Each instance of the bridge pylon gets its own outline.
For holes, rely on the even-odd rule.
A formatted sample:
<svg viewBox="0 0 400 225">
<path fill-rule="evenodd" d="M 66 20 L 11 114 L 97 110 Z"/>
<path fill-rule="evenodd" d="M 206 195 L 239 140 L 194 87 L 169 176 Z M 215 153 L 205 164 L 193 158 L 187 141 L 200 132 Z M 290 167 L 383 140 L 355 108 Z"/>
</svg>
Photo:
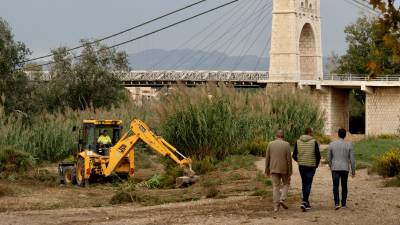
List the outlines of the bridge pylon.
<svg viewBox="0 0 400 225">
<path fill-rule="evenodd" d="M 273 0 L 273 10 L 270 57 L 269 76 L 269 80 L 284 81 L 315 80 L 322 80 L 323 76 L 322 48 L 321 45 L 321 28 L 320 5 L 320 0 Z"/>
</svg>

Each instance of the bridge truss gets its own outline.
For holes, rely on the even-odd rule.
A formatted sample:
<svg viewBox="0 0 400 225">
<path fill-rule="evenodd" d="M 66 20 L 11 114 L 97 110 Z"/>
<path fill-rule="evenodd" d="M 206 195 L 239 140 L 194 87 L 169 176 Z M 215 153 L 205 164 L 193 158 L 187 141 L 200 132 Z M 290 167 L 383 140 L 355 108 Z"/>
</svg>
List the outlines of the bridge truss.
<svg viewBox="0 0 400 225">
<path fill-rule="evenodd" d="M 125 87 L 159 87 L 175 85 L 196 86 L 210 83 L 223 84 L 229 86 L 248 88 L 254 88 L 265 87 L 265 83 L 259 81 L 268 80 L 268 72 L 264 71 L 133 71 L 126 73 L 118 73 Z"/>
</svg>

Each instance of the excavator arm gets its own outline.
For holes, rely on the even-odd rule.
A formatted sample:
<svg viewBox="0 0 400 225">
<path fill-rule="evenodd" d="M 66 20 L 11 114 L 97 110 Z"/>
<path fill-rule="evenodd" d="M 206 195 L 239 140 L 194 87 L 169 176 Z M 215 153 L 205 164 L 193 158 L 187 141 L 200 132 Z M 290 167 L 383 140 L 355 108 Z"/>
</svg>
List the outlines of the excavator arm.
<svg viewBox="0 0 400 225">
<path fill-rule="evenodd" d="M 194 172 L 192 171 L 191 164 L 192 163 L 191 159 L 186 157 L 164 139 L 162 137 L 158 136 L 152 132 L 150 128 L 143 122 L 139 120 L 133 120 L 130 125 L 130 130 L 110 149 L 109 162 L 107 166 L 103 170 L 105 176 L 109 176 L 115 169 L 121 161 L 123 159 L 129 154 L 134 154 L 134 147 L 137 142 L 141 140 L 149 146 L 153 150 L 166 157 L 169 157 L 179 165 L 183 167 L 183 166 L 187 166 L 187 170 L 186 173 L 190 176 L 194 176 Z"/>
</svg>

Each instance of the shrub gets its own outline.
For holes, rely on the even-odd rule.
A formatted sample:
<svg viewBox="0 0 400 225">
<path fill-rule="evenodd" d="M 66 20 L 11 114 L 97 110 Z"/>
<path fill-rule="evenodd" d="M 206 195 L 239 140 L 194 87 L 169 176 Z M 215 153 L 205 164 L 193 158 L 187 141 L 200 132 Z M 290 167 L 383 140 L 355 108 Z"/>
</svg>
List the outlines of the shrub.
<svg viewBox="0 0 400 225">
<path fill-rule="evenodd" d="M 328 144 L 332 141 L 330 137 L 326 135 L 318 133 L 318 134 L 315 135 L 317 141 L 321 144 Z"/>
<path fill-rule="evenodd" d="M 35 160 L 34 159 L 30 154 L 11 146 L 7 146 L 0 149 L 0 174 L 8 174 L 18 172 L 22 172 L 26 171 L 30 168 L 35 164 Z"/>
<path fill-rule="evenodd" d="M 251 155 L 264 157 L 266 153 L 266 149 L 268 145 L 268 142 L 263 138 L 260 137 L 252 139 L 251 140 L 245 143 L 241 146 L 240 147 L 237 152 L 239 154 L 251 154 Z"/>
<path fill-rule="evenodd" d="M 395 139 L 399 139 L 400 137 L 399 135 L 389 134 L 381 134 L 383 135 L 378 135 L 377 138 L 380 139 L 384 139 L 388 140 Z"/>
<path fill-rule="evenodd" d="M 182 168 L 171 162 L 171 160 L 167 160 L 167 162 L 164 161 L 165 167 L 164 173 L 160 174 L 162 175 L 157 175 L 152 178 L 157 178 L 158 185 L 154 188 L 174 188 L 176 183 L 176 178 L 182 176 L 183 176 L 183 168 Z"/>
<path fill-rule="evenodd" d="M 202 159 L 194 159 L 193 162 L 192 166 L 194 171 L 198 174 L 205 174 L 214 170 L 215 168 L 216 161 L 212 158 L 210 157 L 206 157 Z"/>
<path fill-rule="evenodd" d="M 399 175 L 394 178 L 388 181 L 386 181 L 384 185 L 386 186 L 384 187 L 400 187 L 400 175 Z M 399 206 L 398 208 L 400 208 Z"/>
<path fill-rule="evenodd" d="M 34 169 L 30 171 L 29 176 L 35 180 L 42 182 L 44 182 L 53 183 L 57 181 L 57 174 L 53 173 L 46 169 L 44 169 L 34 168 Z"/>
<path fill-rule="evenodd" d="M 258 172 L 256 177 L 256 181 L 257 181 L 265 185 L 266 186 L 272 186 L 272 182 L 266 175 L 261 172 Z"/>
<path fill-rule="evenodd" d="M 365 165 L 372 165 L 375 161 L 376 157 L 377 157 L 384 154 L 392 149 L 398 149 L 400 145 L 400 139 L 384 139 L 373 137 L 371 137 L 366 139 L 356 142 L 353 143 L 354 154 L 357 161 L 357 164 L 362 163 Z"/>
<path fill-rule="evenodd" d="M 251 196 L 258 196 L 262 198 L 270 197 L 271 195 L 271 191 L 267 190 L 263 188 L 262 189 L 256 188 L 258 189 L 255 189 L 253 193 L 252 192 Z"/>
<path fill-rule="evenodd" d="M 126 192 L 119 190 L 113 195 L 110 201 L 110 204 L 119 204 L 133 202 L 133 198 L 132 195 Z"/>
<path fill-rule="evenodd" d="M 387 152 L 381 156 L 376 158 L 374 163 L 373 166 L 373 170 L 377 172 L 380 175 L 386 177 L 393 177 L 400 174 L 400 150 L 392 150 Z"/>
<path fill-rule="evenodd" d="M 208 187 L 206 190 L 206 197 L 209 198 L 214 198 L 218 196 L 219 194 L 219 190 L 215 187 L 217 186 L 210 186 L 212 187 Z"/>
<path fill-rule="evenodd" d="M 154 175 L 152 178 L 145 182 L 146 183 L 146 187 L 150 189 L 153 189 L 161 187 L 162 181 L 162 176 L 157 174 L 158 175 Z"/>
<path fill-rule="evenodd" d="M 222 161 L 218 163 L 217 167 L 222 170 L 224 171 L 241 169 L 252 170 L 256 169 L 255 168 L 255 157 L 250 155 L 233 155 L 228 157 Z"/>
</svg>

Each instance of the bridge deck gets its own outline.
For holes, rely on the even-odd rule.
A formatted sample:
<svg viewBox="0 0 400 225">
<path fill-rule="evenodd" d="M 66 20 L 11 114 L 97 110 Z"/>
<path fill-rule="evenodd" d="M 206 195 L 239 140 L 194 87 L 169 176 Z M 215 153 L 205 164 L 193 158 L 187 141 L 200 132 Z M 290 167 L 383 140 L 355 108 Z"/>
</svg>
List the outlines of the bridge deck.
<svg viewBox="0 0 400 225">
<path fill-rule="evenodd" d="M 331 86 L 347 88 L 354 88 L 366 86 L 371 87 L 400 87 L 400 75 L 386 75 L 373 78 L 369 78 L 365 75 L 352 75 L 354 74 L 339 75 L 335 74 L 325 75 L 322 80 L 301 80 L 297 81 L 283 80 L 270 80 L 268 71 L 172 71 L 166 70 L 164 71 L 141 71 L 119 72 L 113 72 L 123 81 L 123 85 L 127 87 L 159 87 L 177 85 L 195 86 L 210 83 L 223 83 L 226 85 L 231 85 L 236 87 L 251 88 L 262 88 L 272 83 L 294 83 L 303 86 L 307 85 L 312 86 Z M 35 73 L 27 73 L 32 80 L 38 79 L 43 81 L 47 81 L 51 79 L 50 73 L 47 71 L 39 74 Z"/>
</svg>

